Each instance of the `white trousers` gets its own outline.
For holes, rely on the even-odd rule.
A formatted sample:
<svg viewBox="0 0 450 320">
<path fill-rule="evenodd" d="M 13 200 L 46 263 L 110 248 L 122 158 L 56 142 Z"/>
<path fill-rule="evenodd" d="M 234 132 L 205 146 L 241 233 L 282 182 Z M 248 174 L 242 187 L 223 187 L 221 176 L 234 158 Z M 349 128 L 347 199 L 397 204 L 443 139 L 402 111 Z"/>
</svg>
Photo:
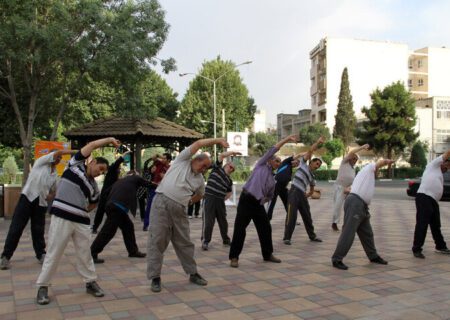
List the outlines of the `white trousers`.
<svg viewBox="0 0 450 320">
<path fill-rule="evenodd" d="M 76 269 L 86 283 L 93 281 L 97 279 L 95 268 L 91 254 L 90 247 L 90 235 L 91 233 L 90 226 L 74 222 L 52 215 L 48 235 L 48 243 L 46 255 L 43 264 L 42 269 L 37 281 L 37 286 L 49 286 L 51 278 L 56 272 L 59 262 L 70 239 L 72 239 L 75 248 L 77 259 Z"/>
<path fill-rule="evenodd" d="M 341 185 L 335 184 L 334 187 L 333 206 L 334 204 L 333 215 L 333 223 L 339 224 L 337 223 L 339 223 L 342 210 L 344 202 L 345 202 L 346 196 L 344 193 L 345 188 Z"/>
</svg>

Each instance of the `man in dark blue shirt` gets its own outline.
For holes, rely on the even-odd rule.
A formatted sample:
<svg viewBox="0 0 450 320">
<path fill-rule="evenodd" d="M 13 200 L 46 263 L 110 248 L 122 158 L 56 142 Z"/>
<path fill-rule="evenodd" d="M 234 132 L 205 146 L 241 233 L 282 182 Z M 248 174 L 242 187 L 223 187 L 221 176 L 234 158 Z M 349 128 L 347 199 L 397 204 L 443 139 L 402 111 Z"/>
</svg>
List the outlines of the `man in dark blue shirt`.
<svg viewBox="0 0 450 320">
<path fill-rule="evenodd" d="M 292 168 L 299 166 L 299 158 L 304 154 L 297 154 L 297 155 L 286 158 L 281 164 L 275 175 L 276 184 L 275 187 L 275 191 L 267 212 L 269 220 L 272 220 L 273 212 L 278 196 L 280 197 L 282 201 L 286 211 L 287 212 L 288 191 L 287 187 L 292 178 Z"/>
</svg>

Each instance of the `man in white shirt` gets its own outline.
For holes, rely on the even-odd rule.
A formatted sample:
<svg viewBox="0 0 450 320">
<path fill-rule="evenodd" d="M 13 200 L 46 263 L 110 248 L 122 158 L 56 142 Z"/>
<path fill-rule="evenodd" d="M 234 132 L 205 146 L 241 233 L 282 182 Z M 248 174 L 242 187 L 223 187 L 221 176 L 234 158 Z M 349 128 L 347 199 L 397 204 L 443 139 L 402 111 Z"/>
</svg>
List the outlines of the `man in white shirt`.
<svg viewBox="0 0 450 320">
<path fill-rule="evenodd" d="M 339 231 L 338 224 L 339 222 L 343 204 L 347 195 L 350 193 L 352 183 L 355 177 L 355 171 L 354 166 L 358 159 L 357 153 L 363 149 L 368 150 L 369 147 L 368 143 L 349 152 L 343 159 L 340 165 L 334 188 L 333 205 L 334 203 L 333 218 L 332 229 L 335 231 Z"/>
<path fill-rule="evenodd" d="M 55 186 L 57 177 L 56 166 L 60 161 L 63 154 L 72 154 L 76 152 L 71 150 L 57 150 L 41 157 L 36 160 L 25 185 L 23 188 L 12 219 L 1 257 L 0 270 L 6 270 L 10 268 L 10 260 L 14 253 L 17 247 L 23 231 L 30 219 L 31 221 L 31 231 L 33 246 L 36 257 L 41 265 L 44 260 L 46 246 L 44 237 L 45 225 L 45 215 L 51 195 L 49 195 L 51 189 Z"/>
<path fill-rule="evenodd" d="M 447 247 L 441 231 L 440 214 L 439 206 L 438 202 L 442 196 L 443 192 L 443 173 L 447 172 L 450 166 L 450 150 L 438 157 L 427 165 L 423 174 L 420 185 L 415 199 L 416 207 L 416 222 L 414 236 L 414 240 L 412 250 L 415 257 L 423 259 L 426 257 L 422 254 L 422 249 L 427 233 L 428 225 L 430 225 L 431 232 L 435 243 L 435 250 L 437 253 L 450 254 L 450 251 Z"/>
<path fill-rule="evenodd" d="M 386 265 L 388 262 L 381 258 L 378 254 L 375 247 L 373 231 L 370 222 L 370 215 L 368 206 L 373 196 L 375 187 L 375 179 L 378 169 L 386 165 L 393 164 L 394 160 L 387 159 L 366 165 L 357 175 L 352 185 L 351 193 L 348 195 L 344 205 L 344 223 L 342 231 L 338 241 L 336 249 L 332 257 L 332 263 L 334 267 L 343 270 L 349 269 L 342 261 L 349 251 L 353 243 L 356 232 L 357 233 L 366 254 L 371 262 Z"/>
</svg>

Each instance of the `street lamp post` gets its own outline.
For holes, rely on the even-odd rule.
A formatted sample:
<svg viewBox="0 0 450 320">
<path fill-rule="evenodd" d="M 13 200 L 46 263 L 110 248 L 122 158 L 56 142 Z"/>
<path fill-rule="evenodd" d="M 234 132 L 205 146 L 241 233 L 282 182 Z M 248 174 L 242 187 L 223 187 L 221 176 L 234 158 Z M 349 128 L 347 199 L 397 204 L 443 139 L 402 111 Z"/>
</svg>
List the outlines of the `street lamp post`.
<svg viewBox="0 0 450 320">
<path fill-rule="evenodd" d="M 196 75 L 204 79 L 213 83 L 213 113 L 214 135 L 214 139 L 218 138 L 217 137 L 217 121 L 216 116 L 217 118 L 216 111 L 216 82 L 221 78 L 233 70 L 229 70 L 229 71 L 223 73 L 217 77 L 213 79 L 207 77 L 200 74 L 190 73 L 180 73 L 179 76 L 182 77 L 188 75 Z M 234 66 L 234 68 L 252 63 L 252 61 L 246 61 L 244 62 Z M 217 160 L 217 146 L 218 145 L 214 144 L 214 160 Z"/>
</svg>

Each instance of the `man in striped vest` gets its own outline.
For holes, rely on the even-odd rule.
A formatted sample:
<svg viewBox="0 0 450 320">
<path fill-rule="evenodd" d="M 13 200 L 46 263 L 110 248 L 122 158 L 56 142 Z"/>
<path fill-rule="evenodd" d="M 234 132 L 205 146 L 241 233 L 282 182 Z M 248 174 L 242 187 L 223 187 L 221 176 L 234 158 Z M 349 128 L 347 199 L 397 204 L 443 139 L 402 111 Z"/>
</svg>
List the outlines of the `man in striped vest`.
<svg viewBox="0 0 450 320">
<path fill-rule="evenodd" d="M 317 242 L 323 242 L 315 233 L 309 205 L 307 198 L 311 196 L 314 193 L 315 179 L 313 172 L 321 166 L 322 160 L 318 158 L 311 159 L 314 151 L 317 150 L 318 146 L 324 142 L 324 138 L 320 137 L 300 159 L 300 163 L 292 181 L 292 185 L 288 197 L 288 210 L 285 222 L 285 230 L 283 242 L 287 245 L 291 245 L 291 238 L 295 228 L 297 219 L 297 210 L 299 211 L 301 216 L 310 241 Z M 310 187 L 310 191 L 307 192 L 308 187 Z M 308 165 L 306 162 L 310 160 Z"/>
<path fill-rule="evenodd" d="M 230 244 L 230 239 L 228 235 L 228 223 L 226 217 L 226 213 L 225 200 L 228 199 L 231 194 L 233 183 L 229 175 L 236 169 L 230 161 L 222 167 L 222 163 L 224 159 L 230 156 L 240 155 L 241 153 L 232 151 L 220 153 L 218 161 L 213 166 L 212 170 L 209 176 L 205 190 L 204 202 L 202 235 L 201 237 L 203 250 L 208 250 L 208 245 L 211 240 L 213 228 L 217 218 L 217 220 L 224 245 L 229 246 Z"/>
</svg>

